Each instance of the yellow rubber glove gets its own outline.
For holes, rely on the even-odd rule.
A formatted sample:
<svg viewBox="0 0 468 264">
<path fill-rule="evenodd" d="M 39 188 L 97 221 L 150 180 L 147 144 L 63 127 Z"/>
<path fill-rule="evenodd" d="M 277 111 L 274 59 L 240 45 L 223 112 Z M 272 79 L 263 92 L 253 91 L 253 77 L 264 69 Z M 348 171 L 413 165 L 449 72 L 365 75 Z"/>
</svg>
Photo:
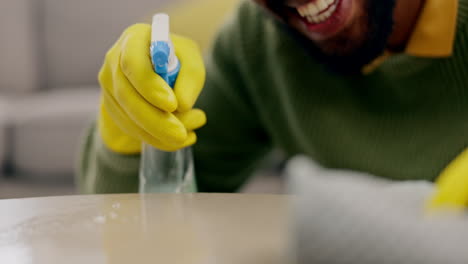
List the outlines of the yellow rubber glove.
<svg viewBox="0 0 468 264">
<path fill-rule="evenodd" d="M 192 109 L 205 82 L 205 70 L 200 50 L 194 42 L 186 38 L 174 35 L 171 36 L 176 50 L 176 54 L 180 61 L 181 67 L 174 89 L 170 87 L 153 71 L 149 51 L 151 35 L 151 26 L 144 24 L 137 24 L 126 29 L 118 41 L 107 53 L 104 64 L 99 74 L 99 80 L 102 90 L 100 114 L 98 122 L 98 128 L 105 145 L 115 152 L 122 154 L 132 154 L 141 152 L 141 142 L 145 142 L 159 149 L 167 151 L 174 151 L 191 145 L 196 142 L 196 135 L 193 131 L 206 123 L 206 117 L 204 112 L 198 109 Z"/>
<path fill-rule="evenodd" d="M 442 173 L 436 183 L 436 192 L 429 202 L 428 206 L 430 210 L 443 209 L 465 209 L 468 205 L 468 148 L 450 164 Z"/>
</svg>

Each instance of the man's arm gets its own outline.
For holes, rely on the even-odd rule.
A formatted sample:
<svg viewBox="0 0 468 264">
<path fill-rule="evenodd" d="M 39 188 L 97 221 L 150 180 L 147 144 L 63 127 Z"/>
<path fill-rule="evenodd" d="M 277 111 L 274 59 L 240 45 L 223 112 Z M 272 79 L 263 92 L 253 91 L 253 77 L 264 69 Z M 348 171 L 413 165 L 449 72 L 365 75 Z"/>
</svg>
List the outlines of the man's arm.
<svg viewBox="0 0 468 264">
<path fill-rule="evenodd" d="M 76 180 L 79 191 L 86 194 L 99 193 L 133 193 L 138 192 L 138 174 L 140 159 L 140 154 L 129 155 L 125 155 L 114 152 L 105 146 L 98 131 L 97 126 L 93 123 L 87 133 L 82 147 L 79 165 L 79 169 Z"/>
<path fill-rule="evenodd" d="M 208 120 L 207 124 L 197 132 L 198 136 L 198 143 L 194 146 L 196 173 L 199 190 L 207 192 L 232 192 L 237 190 L 250 176 L 258 164 L 272 148 L 271 141 L 264 129 L 258 115 L 257 107 L 252 101 L 249 91 L 256 87 L 249 87 L 250 81 L 247 76 L 249 55 L 244 46 L 249 42 L 248 35 L 245 31 L 248 26 L 249 4 L 244 3 L 234 18 L 222 30 L 215 41 L 211 55 L 206 59 L 207 75 L 207 81 L 204 89 L 197 103 L 197 107 L 204 110 L 207 114 Z"/>
<path fill-rule="evenodd" d="M 194 147 L 194 152 L 197 182 L 200 191 L 228 192 L 237 190 L 250 175 L 258 163 L 271 148 L 270 140 L 266 135 L 259 120 L 254 106 L 249 99 L 248 87 L 245 75 L 245 65 L 247 57 L 243 46 L 245 42 L 243 31 L 246 25 L 245 14 L 249 14 L 249 6 L 244 3 L 231 22 L 224 27 L 214 44 L 212 53 L 207 60 L 207 81 L 203 92 L 197 106 L 206 112 L 208 117 L 208 124 L 202 129 L 198 131 L 198 142 Z M 138 173 L 140 156 L 136 154 L 132 155 L 119 154 L 112 151 L 104 144 L 95 126 L 90 129 L 83 148 L 78 176 L 78 183 L 81 191 L 87 193 L 117 193 L 136 192 L 138 188 Z"/>
</svg>

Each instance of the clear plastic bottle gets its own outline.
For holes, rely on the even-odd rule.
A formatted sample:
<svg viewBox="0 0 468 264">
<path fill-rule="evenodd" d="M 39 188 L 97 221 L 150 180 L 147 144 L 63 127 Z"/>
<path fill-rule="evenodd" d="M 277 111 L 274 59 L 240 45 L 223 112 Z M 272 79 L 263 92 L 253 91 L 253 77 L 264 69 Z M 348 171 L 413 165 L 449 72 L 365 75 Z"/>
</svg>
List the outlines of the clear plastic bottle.
<svg viewBox="0 0 468 264">
<path fill-rule="evenodd" d="M 177 193 L 196 192 L 196 185 L 194 172 L 193 159 L 191 148 L 187 148 L 174 152 L 167 152 L 159 150 L 147 144 L 143 144 L 139 176 L 140 182 L 139 189 L 140 193 Z M 172 87 L 174 86 L 180 67 L 179 61 L 175 55 L 174 48 L 170 39 L 169 30 L 169 16 L 165 14 L 157 14 L 153 17 L 152 34 L 152 40 L 150 52 L 155 72 L 157 73 Z"/>
<path fill-rule="evenodd" d="M 166 152 L 156 149 L 149 145 L 145 144 L 143 147 L 141 160 L 140 173 L 140 193 L 185 193 L 196 192 L 196 186 L 194 173 L 193 158 L 191 148 L 187 148 L 174 152 Z"/>
</svg>

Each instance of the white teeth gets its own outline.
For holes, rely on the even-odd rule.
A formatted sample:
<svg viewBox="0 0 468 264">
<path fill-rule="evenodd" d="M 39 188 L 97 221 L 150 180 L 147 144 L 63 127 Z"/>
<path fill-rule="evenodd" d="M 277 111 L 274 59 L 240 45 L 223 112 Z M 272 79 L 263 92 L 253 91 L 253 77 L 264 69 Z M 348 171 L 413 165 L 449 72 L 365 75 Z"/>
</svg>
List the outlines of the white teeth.
<svg viewBox="0 0 468 264">
<path fill-rule="evenodd" d="M 325 0 L 318 0 L 317 2 L 317 6 L 319 10 L 325 10 L 327 6 L 327 2 L 326 4 Z"/>
<path fill-rule="evenodd" d="M 307 19 L 311 23 L 319 23 L 324 21 L 330 17 L 336 9 L 339 0 L 317 0 L 297 8 L 298 13 L 303 17 Z"/>
<path fill-rule="evenodd" d="M 320 14 L 322 15 L 319 15 L 318 20 L 318 22 L 321 22 L 325 20 L 326 18 L 324 14 Z"/>
<path fill-rule="evenodd" d="M 306 10 L 306 14 L 318 14 L 320 11 L 318 7 L 314 4 L 309 4 L 311 5 L 308 5 Z"/>
</svg>

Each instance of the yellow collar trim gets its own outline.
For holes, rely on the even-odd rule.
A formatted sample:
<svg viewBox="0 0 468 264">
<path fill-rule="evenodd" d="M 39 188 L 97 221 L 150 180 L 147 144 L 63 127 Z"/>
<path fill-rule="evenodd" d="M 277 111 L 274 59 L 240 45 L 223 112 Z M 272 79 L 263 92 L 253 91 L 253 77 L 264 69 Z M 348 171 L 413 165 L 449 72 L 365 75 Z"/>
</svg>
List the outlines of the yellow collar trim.
<svg viewBox="0 0 468 264">
<path fill-rule="evenodd" d="M 458 0 L 426 0 L 426 1 L 405 50 L 405 54 L 418 57 L 448 57 L 452 55 L 456 32 L 458 9 Z M 385 53 L 363 68 L 362 73 L 369 74 L 382 64 L 387 59 L 393 54 L 386 50 Z"/>
<path fill-rule="evenodd" d="M 427 57 L 447 57 L 452 55 L 453 51 L 453 44 L 455 39 L 458 7 L 458 0 L 426 0 L 417 23 L 405 50 L 406 54 L 414 56 Z"/>
</svg>

